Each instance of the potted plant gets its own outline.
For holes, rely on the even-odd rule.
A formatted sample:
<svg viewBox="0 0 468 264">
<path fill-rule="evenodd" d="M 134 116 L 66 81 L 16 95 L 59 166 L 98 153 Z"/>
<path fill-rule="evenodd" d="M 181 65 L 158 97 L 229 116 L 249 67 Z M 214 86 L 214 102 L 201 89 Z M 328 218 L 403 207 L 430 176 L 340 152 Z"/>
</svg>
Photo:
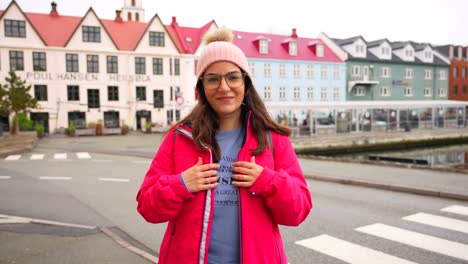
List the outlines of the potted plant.
<svg viewBox="0 0 468 264">
<path fill-rule="evenodd" d="M 75 137 L 76 133 L 76 128 L 74 122 L 70 122 L 69 126 L 67 130 L 68 130 L 68 135 L 71 137 Z"/>
<path fill-rule="evenodd" d="M 151 121 L 147 121 L 145 125 L 145 133 L 149 133 L 148 134 L 152 132 L 152 125 Z"/>
<path fill-rule="evenodd" d="M 128 124 L 127 126 L 124 121 L 122 121 L 121 130 L 121 134 L 124 135 L 128 134 L 129 130 Z"/>
<path fill-rule="evenodd" d="M 44 125 L 40 124 L 37 124 L 36 123 L 35 128 L 38 138 L 43 138 L 45 135 L 44 130 L 45 132 L 45 128 Z"/>
<path fill-rule="evenodd" d="M 102 120 L 98 120 L 96 124 L 96 136 L 101 136 L 102 134 L 103 127 Z"/>
</svg>

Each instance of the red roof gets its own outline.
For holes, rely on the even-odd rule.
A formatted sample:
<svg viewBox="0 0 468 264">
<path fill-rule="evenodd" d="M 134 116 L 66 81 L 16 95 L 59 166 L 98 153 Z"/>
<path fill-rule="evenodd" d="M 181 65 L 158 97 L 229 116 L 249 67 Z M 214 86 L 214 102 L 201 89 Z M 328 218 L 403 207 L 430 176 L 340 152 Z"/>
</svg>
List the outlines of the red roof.
<svg viewBox="0 0 468 264">
<path fill-rule="evenodd" d="M 113 40 L 119 50 L 134 50 L 145 32 L 148 25 L 147 23 L 135 22 L 131 21 L 123 22 L 117 22 L 113 20 L 101 20 L 102 24 L 103 24 L 110 36 Z"/>
<path fill-rule="evenodd" d="M 63 47 L 75 30 L 81 20 L 81 17 L 63 16 L 52 16 L 48 14 L 25 13 L 26 16 L 43 39 L 48 46 L 56 46 Z"/>
<path fill-rule="evenodd" d="M 343 62 L 322 40 L 313 38 L 295 38 L 288 35 L 282 35 L 234 31 L 234 39 L 233 43 L 237 45 L 244 52 L 248 58 L 282 59 L 283 60 L 301 60 L 316 61 L 339 62 Z M 259 39 L 266 39 L 271 40 L 268 44 L 268 54 L 260 54 L 258 47 L 258 43 Z M 318 44 L 322 44 L 324 48 L 324 57 L 317 57 L 311 46 Z M 290 41 L 297 41 L 297 56 L 289 55 L 288 47 L 287 46 Z"/>
<path fill-rule="evenodd" d="M 166 28 L 173 39 L 179 50 L 186 54 L 194 54 L 198 49 L 201 44 L 202 38 L 208 29 L 214 24 L 216 24 L 214 20 L 209 22 L 200 28 L 184 27 L 180 27 L 177 22 L 174 16 L 171 24 L 166 26 Z"/>
</svg>

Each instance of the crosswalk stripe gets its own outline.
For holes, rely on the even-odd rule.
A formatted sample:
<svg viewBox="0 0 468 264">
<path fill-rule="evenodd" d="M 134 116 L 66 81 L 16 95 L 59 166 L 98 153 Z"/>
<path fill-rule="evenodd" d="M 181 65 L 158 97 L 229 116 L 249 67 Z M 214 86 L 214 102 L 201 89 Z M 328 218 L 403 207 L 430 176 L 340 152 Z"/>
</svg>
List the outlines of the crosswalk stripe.
<svg viewBox="0 0 468 264">
<path fill-rule="evenodd" d="M 0 180 L 1 178 L 2 180 L 5 179 L 11 179 L 11 176 L 0 176 Z"/>
<path fill-rule="evenodd" d="M 44 154 L 32 154 L 30 158 L 30 160 L 43 160 L 44 158 Z"/>
<path fill-rule="evenodd" d="M 100 181 L 106 181 L 121 182 L 129 182 L 129 179 L 117 178 L 99 178 Z"/>
<path fill-rule="evenodd" d="M 67 159 L 67 153 L 58 153 L 54 154 L 54 159 L 60 159 L 58 160 Z"/>
<path fill-rule="evenodd" d="M 357 228 L 355 230 L 382 238 L 387 239 L 419 248 L 454 257 L 459 259 L 468 260 L 468 246 L 460 243 L 447 240 L 423 234 L 390 226 L 383 224 L 377 223 L 375 224 Z"/>
<path fill-rule="evenodd" d="M 90 159 L 91 157 L 89 153 L 87 152 L 77 152 L 76 154 L 79 159 Z"/>
<path fill-rule="evenodd" d="M 422 213 L 418 213 L 413 215 L 402 218 L 405 220 L 433 226 L 460 232 L 467 233 L 468 235 L 468 222 L 456 219 L 440 216 L 430 214 Z"/>
<path fill-rule="evenodd" d="M 456 205 L 451 205 L 453 206 L 446 207 L 442 209 L 441 210 L 441 211 L 453 213 L 457 214 L 464 215 L 468 216 L 468 207 Z"/>
<path fill-rule="evenodd" d="M 321 235 L 315 237 L 294 242 L 297 244 L 333 257 L 348 263 L 357 264 L 375 264 L 377 259 L 379 264 L 414 264 L 416 263 L 390 255 L 365 247 L 352 243 L 327 235 Z"/>
<path fill-rule="evenodd" d="M 42 176 L 40 177 L 39 178 L 39 179 L 44 180 L 70 180 L 73 178 L 71 177 L 62 177 L 46 176 Z"/>
<path fill-rule="evenodd" d="M 10 155 L 6 157 L 5 160 L 8 161 L 15 161 L 20 159 L 21 157 L 21 155 Z"/>
</svg>

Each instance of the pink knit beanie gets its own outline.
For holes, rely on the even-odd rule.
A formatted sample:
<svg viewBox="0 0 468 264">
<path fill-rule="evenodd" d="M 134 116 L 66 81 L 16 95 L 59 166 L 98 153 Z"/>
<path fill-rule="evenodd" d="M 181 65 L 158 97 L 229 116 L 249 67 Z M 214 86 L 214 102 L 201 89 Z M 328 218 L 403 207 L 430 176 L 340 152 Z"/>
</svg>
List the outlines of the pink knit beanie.
<svg viewBox="0 0 468 264">
<path fill-rule="evenodd" d="M 203 50 L 197 65 L 196 75 L 198 79 L 210 65 L 216 62 L 221 61 L 226 61 L 234 63 L 244 71 L 245 71 L 251 80 L 253 80 L 245 54 L 243 53 L 241 49 L 232 43 L 233 37 L 232 31 L 226 28 L 218 28 L 207 33 L 204 38 L 206 45 Z"/>
</svg>

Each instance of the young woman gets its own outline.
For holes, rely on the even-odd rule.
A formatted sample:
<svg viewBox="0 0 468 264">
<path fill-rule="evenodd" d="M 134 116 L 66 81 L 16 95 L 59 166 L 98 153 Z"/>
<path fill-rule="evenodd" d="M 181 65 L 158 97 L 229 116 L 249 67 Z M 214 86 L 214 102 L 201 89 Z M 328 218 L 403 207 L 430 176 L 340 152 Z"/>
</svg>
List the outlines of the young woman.
<svg viewBox="0 0 468 264">
<path fill-rule="evenodd" d="M 160 249 L 159 263 L 205 264 L 218 263 L 270 264 L 287 262 L 278 225 L 297 226 L 305 220 L 312 207 L 311 196 L 298 161 L 289 139 L 290 129 L 280 125 L 271 118 L 254 87 L 247 60 L 243 52 L 232 43 L 232 31 L 223 28 L 208 33 L 205 39 L 206 44 L 197 66 L 197 86 L 198 102 L 190 114 L 168 132 L 154 158 L 137 195 L 138 211 L 148 222 L 155 223 L 169 222 Z"/>
</svg>

